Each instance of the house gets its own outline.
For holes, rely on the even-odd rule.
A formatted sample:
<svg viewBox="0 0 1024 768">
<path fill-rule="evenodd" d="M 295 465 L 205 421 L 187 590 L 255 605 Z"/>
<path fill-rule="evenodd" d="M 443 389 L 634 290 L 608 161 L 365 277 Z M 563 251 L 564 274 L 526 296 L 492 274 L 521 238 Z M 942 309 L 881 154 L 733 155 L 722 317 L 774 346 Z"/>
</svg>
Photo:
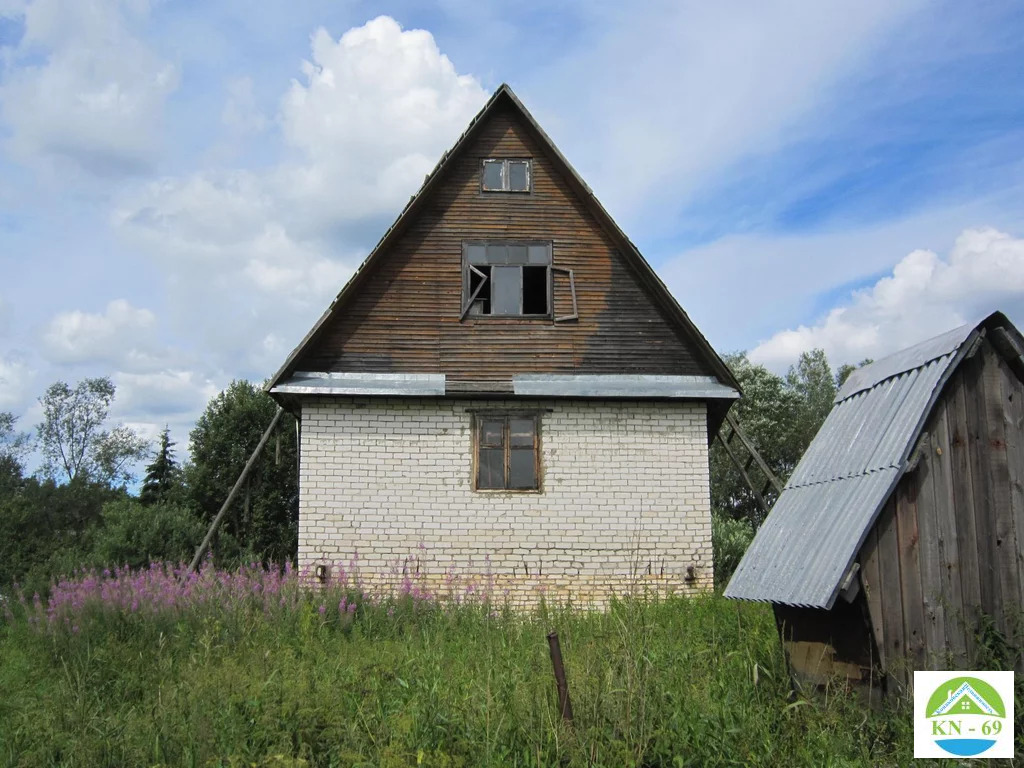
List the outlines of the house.
<svg viewBox="0 0 1024 768">
<path fill-rule="evenodd" d="M 1024 339 L 1004 315 L 996 312 L 979 324 L 963 326 L 854 371 L 836 396 L 834 407 L 792 475 L 726 588 L 726 597 L 772 602 L 794 678 L 817 685 L 837 676 L 864 686 L 909 687 L 913 670 L 987 668 L 1000 648 L 1010 651 L 1020 669 L 1024 583 Z"/>
<path fill-rule="evenodd" d="M 267 385 L 270 394 L 301 419 L 299 566 L 325 566 L 357 556 L 361 577 L 374 579 L 415 567 L 420 579 L 487 578 L 513 601 L 529 602 L 541 594 L 600 604 L 611 595 L 637 589 L 695 591 L 713 585 L 707 445 L 739 391 L 734 377 L 642 257 L 507 85 L 491 97 L 327 310 Z"/>
</svg>

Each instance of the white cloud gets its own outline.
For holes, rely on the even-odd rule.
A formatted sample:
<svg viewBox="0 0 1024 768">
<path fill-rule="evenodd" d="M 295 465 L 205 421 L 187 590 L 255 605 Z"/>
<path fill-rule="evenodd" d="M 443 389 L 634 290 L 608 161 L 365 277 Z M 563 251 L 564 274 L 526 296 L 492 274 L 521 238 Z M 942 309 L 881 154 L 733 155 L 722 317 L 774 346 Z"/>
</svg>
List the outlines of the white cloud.
<svg viewBox="0 0 1024 768">
<path fill-rule="evenodd" d="M 14 356 L 0 357 L 0 411 L 10 411 L 17 415 L 30 405 L 35 377 L 35 372 L 22 360 Z"/>
<path fill-rule="evenodd" d="M 158 372 L 141 374 L 118 372 L 112 377 L 117 389 L 114 412 L 122 418 L 132 418 L 140 422 L 150 422 L 156 416 L 156 423 L 162 423 L 162 419 L 183 415 L 194 418 L 220 389 L 210 379 L 195 371 L 183 370 L 165 370 Z M 142 420 L 143 415 L 150 417 Z"/>
<path fill-rule="evenodd" d="M 475 78 L 459 74 L 426 30 L 404 30 L 390 17 L 379 17 L 334 39 L 321 28 L 312 37 L 310 59 L 282 97 L 278 119 L 285 159 L 264 171 L 213 170 L 155 182 L 124 197 L 114 216 L 115 225 L 132 243 L 154 255 L 169 277 L 173 302 L 191 334 L 222 354 L 221 365 L 270 373 L 281 363 L 280 352 L 296 343 L 363 258 L 364 235 L 355 233 L 369 221 L 375 231 L 383 215 L 395 214 L 480 107 L 487 95 Z M 225 120 L 243 123 L 252 86 L 237 82 L 225 108 Z"/>
<path fill-rule="evenodd" d="M 42 338 L 44 353 L 54 363 L 133 362 L 138 365 L 143 363 L 155 353 L 154 335 L 156 328 L 156 317 L 150 310 L 133 307 L 127 300 L 119 299 L 110 302 L 103 313 L 89 313 L 77 310 L 61 313 L 54 317 L 43 331 Z"/>
<path fill-rule="evenodd" d="M 916 250 L 905 256 L 892 271 L 869 288 L 854 292 L 843 305 L 832 308 L 818 323 L 779 332 L 757 346 L 750 354 L 751 359 L 779 369 L 794 361 L 801 352 L 817 347 L 825 349 L 833 364 L 858 361 L 866 357 L 878 358 L 967 322 L 972 322 L 997 309 L 1003 310 L 1019 322 L 1024 318 L 1024 240 L 993 229 L 966 229 L 956 240 L 948 257 L 944 259 L 931 250 Z"/>
<path fill-rule="evenodd" d="M 0 119 L 10 128 L 9 150 L 24 162 L 66 160 L 73 165 L 101 175 L 139 172 L 152 164 L 160 145 L 160 130 L 164 101 L 178 86 L 178 69 L 150 50 L 134 31 L 146 18 L 149 4 L 144 0 L 99 0 L 68 3 L 57 0 L 35 0 L 7 11 L 24 16 L 25 33 L 16 51 L 8 55 L 21 66 L 8 66 L 0 87 Z"/>
<path fill-rule="evenodd" d="M 254 84 L 251 77 L 241 77 L 230 80 L 226 86 L 228 96 L 221 115 L 222 123 L 237 134 L 258 133 L 262 131 L 267 127 L 269 122 L 266 116 L 260 112 L 257 106 L 254 94 Z"/>
</svg>

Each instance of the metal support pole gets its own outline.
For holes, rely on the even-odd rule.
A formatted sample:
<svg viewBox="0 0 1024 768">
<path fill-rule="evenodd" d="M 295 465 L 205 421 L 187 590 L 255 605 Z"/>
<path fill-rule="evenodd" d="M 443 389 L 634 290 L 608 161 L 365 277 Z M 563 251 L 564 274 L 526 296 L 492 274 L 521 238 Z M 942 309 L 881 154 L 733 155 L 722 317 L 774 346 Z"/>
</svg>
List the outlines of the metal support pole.
<svg viewBox="0 0 1024 768">
<path fill-rule="evenodd" d="M 570 725 L 573 725 L 573 715 L 566 676 L 563 663 L 559 640 L 557 632 L 553 631 L 547 635 L 551 659 L 558 692 L 560 711 L 563 721 Z"/>
</svg>

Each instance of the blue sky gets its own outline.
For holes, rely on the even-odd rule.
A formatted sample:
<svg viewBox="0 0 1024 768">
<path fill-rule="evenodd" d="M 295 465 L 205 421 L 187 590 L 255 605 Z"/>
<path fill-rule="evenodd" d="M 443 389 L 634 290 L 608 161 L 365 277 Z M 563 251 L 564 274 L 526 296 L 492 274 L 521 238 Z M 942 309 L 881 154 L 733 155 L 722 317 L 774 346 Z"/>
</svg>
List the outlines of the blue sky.
<svg viewBox="0 0 1024 768">
<path fill-rule="evenodd" d="M 263 379 L 275 370 L 495 87 L 508 81 L 667 283 L 718 350 L 748 349 L 754 358 L 781 371 L 805 348 L 824 346 L 834 364 L 879 356 L 999 308 L 1024 324 L 1024 8 L 1015 2 L 928 2 L 909 0 L 615 3 L 341 2 L 242 2 L 238 0 L 0 0 L 0 409 L 13 411 L 27 430 L 40 418 L 36 398 L 52 380 L 110 374 L 119 388 L 115 415 L 150 436 L 169 423 L 179 444 L 209 398 L 234 378 Z"/>
</svg>

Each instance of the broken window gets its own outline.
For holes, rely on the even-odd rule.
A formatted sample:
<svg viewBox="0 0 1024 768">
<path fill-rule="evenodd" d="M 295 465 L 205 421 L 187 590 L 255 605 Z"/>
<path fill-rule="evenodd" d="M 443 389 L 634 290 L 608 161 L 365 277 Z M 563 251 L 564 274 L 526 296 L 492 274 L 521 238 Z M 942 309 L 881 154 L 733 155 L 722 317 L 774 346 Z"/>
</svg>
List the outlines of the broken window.
<svg viewBox="0 0 1024 768">
<path fill-rule="evenodd" d="M 530 192 L 531 186 L 531 161 L 527 159 L 485 159 L 483 163 L 481 184 L 484 191 L 495 192 Z"/>
<path fill-rule="evenodd" d="M 551 316 L 552 289 L 551 243 L 525 242 L 472 242 L 464 244 L 463 287 L 463 318 L 467 315 L 527 316 Z"/>
<path fill-rule="evenodd" d="M 476 490 L 539 490 L 540 459 L 538 430 L 539 418 L 537 414 L 477 414 L 475 418 L 474 437 L 476 467 L 475 480 Z"/>
</svg>

